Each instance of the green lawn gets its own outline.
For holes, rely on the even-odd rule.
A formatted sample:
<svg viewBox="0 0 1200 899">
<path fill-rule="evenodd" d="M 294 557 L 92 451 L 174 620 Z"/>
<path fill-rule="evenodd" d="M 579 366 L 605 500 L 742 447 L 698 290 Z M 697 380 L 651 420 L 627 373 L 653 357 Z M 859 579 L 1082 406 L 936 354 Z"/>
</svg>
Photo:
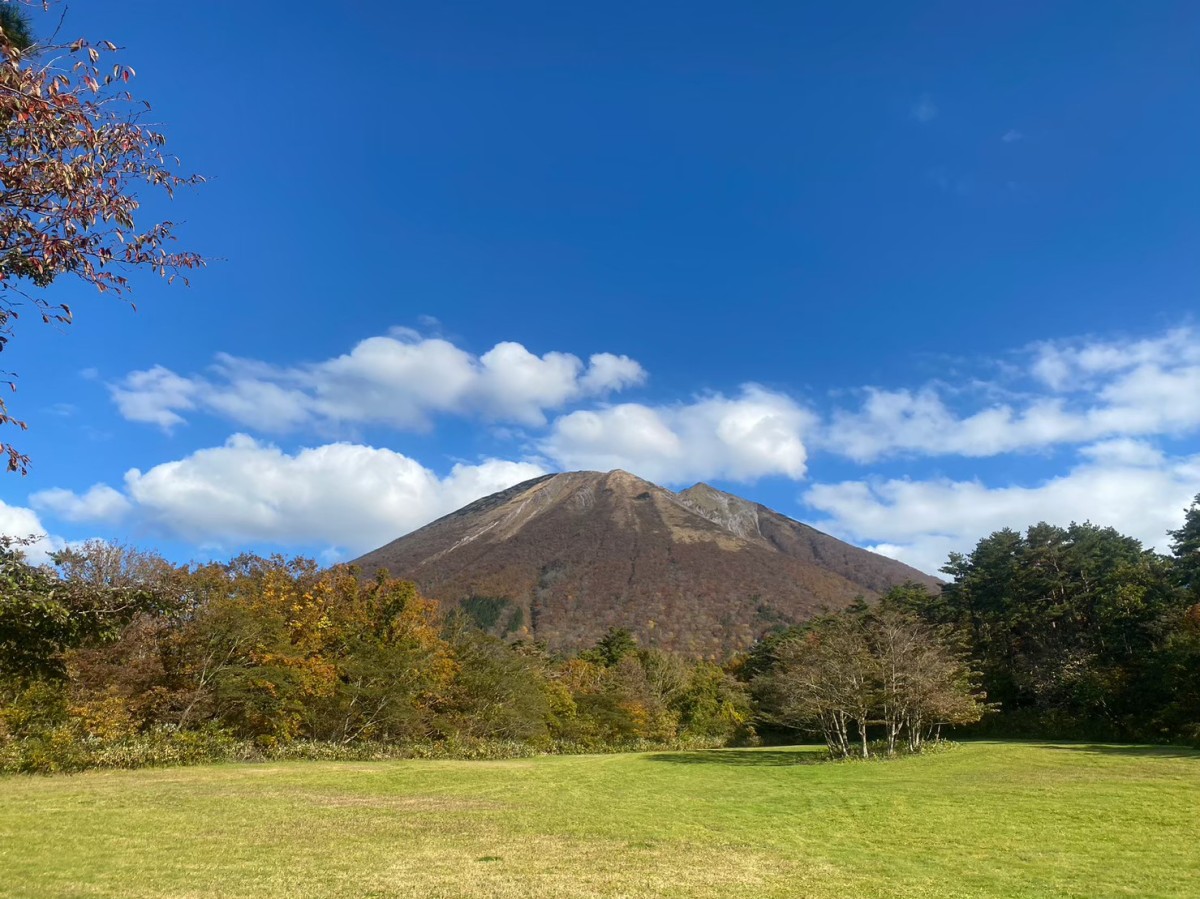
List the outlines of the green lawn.
<svg viewBox="0 0 1200 899">
<path fill-rule="evenodd" d="M 7 897 L 590 897 L 1008 897 L 1195 897 L 1200 894 L 1200 752 L 1105 746 L 976 743 L 934 756 L 879 763 L 814 764 L 814 751 L 779 749 L 546 758 L 519 761 L 242 764 L 69 776 L 0 778 L 0 895 Z"/>
</svg>

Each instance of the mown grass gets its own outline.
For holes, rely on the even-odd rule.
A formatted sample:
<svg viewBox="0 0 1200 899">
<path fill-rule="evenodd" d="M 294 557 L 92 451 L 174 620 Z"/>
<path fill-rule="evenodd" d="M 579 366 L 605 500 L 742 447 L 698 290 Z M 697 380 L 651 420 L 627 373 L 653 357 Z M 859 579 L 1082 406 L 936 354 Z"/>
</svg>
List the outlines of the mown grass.
<svg viewBox="0 0 1200 899">
<path fill-rule="evenodd" d="M 444 897 L 906 897 L 1196 897 L 1200 890 L 1200 752 L 1152 748 L 976 742 L 939 755 L 876 763 L 818 763 L 815 750 L 775 749 L 542 758 L 500 762 L 269 763 L 0 779 L 0 895 L 7 897 Z"/>
</svg>

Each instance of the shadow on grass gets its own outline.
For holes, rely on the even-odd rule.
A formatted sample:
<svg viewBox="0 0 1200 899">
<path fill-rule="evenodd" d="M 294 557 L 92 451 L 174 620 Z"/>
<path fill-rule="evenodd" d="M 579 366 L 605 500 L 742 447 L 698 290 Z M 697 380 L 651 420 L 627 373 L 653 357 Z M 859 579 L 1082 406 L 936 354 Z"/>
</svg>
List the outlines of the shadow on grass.
<svg viewBox="0 0 1200 899">
<path fill-rule="evenodd" d="M 654 753 L 648 756 L 650 761 L 687 765 L 715 765 L 749 767 L 776 767 L 819 764 L 827 759 L 825 753 L 817 751 L 791 750 L 724 749 L 683 752 Z"/>
<path fill-rule="evenodd" d="M 1126 745 L 1099 743 L 1039 743 L 1039 748 L 1061 751 L 1081 752 L 1110 755 L 1118 755 L 1145 758 L 1185 758 L 1200 760 L 1200 750 L 1177 746 Z"/>
</svg>

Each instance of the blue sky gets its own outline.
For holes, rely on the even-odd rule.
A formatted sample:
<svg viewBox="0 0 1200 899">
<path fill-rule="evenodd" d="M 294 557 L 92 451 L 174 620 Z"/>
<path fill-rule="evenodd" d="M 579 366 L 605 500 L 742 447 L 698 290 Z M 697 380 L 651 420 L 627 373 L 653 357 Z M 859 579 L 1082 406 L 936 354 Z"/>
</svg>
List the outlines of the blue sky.
<svg viewBox="0 0 1200 899">
<path fill-rule="evenodd" d="M 139 278 L 136 310 L 63 281 L 52 292 L 75 308 L 76 323 L 60 331 L 22 320 L 2 361 L 20 376 L 11 404 L 31 431 L 5 435 L 35 459 L 29 476 L 0 479 L 0 531 L 45 533 L 40 551 L 91 535 L 126 540 L 184 560 L 255 548 L 348 559 L 479 496 L 545 470 L 622 467 L 674 488 L 704 480 L 931 571 L 997 527 L 1091 519 L 1158 544 L 1200 488 L 1200 167 L 1200 7 L 1193 3 L 927 4 L 391 4 L 193 3 L 71 4 L 63 32 L 116 41 L 185 166 L 211 180 L 146 213 L 178 219 L 186 246 L 213 258 L 188 289 Z"/>
</svg>

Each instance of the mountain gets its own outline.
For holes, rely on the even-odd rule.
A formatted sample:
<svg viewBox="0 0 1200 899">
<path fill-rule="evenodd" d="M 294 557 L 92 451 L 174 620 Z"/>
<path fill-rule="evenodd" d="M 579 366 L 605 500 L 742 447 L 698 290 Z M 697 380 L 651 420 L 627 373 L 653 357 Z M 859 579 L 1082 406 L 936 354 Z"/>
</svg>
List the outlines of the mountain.
<svg viewBox="0 0 1200 899">
<path fill-rule="evenodd" d="M 848 544 L 762 506 L 700 483 L 678 494 L 619 470 L 610 472 L 572 472 L 539 477 L 484 498 L 365 555 L 354 562 L 368 576 L 381 569 L 416 582 L 426 594 L 449 604 L 458 604 L 493 632 L 538 638 L 554 649 L 575 649 L 593 644 L 610 626 L 627 627 L 643 644 L 716 658 L 746 647 L 771 628 L 800 622 L 824 610 L 840 610 L 860 596 L 871 599 L 892 586 L 910 580 L 936 587 L 939 581 L 901 563 Z"/>
</svg>

